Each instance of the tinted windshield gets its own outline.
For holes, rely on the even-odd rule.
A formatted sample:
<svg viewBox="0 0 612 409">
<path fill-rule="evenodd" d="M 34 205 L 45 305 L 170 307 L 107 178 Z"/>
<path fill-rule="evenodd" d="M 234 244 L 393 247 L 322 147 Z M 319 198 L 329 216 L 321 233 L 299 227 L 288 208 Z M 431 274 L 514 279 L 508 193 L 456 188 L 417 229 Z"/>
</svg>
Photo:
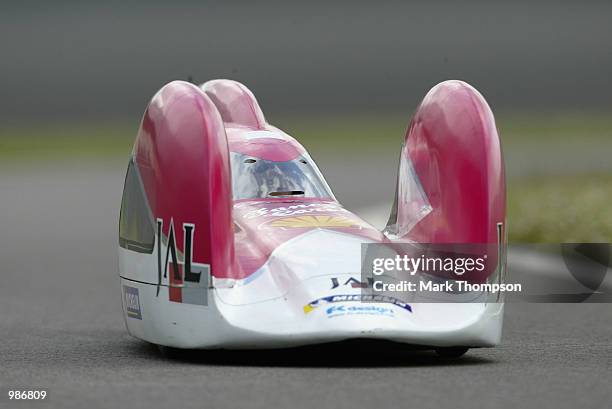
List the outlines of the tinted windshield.
<svg viewBox="0 0 612 409">
<path fill-rule="evenodd" d="M 231 154 L 232 183 L 234 200 L 258 198 L 279 197 L 293 197 L 326 198 L 333 197 L 311 163 L 309 158 L 302 156 L 290 161 L 282 162 L 269 161 L 233 152 Z"/>
</svg>

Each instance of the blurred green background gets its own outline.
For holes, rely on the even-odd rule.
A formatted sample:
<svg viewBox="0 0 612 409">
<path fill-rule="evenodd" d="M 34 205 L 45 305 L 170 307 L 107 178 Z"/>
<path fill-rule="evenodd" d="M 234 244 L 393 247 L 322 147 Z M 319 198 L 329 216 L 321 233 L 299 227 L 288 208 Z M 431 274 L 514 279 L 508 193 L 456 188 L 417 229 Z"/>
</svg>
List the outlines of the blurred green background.
<svg viewBox="0 0 612 409">
<path fill-rule="evenodd" d="M 505 156 L 508 180 L 509 240 L 516 243 L 608 242 L 612 236 L 612 178 L 609 155 L 612 150 L 612 116 L 601 114 L 555 114 L 537 116 L 501 114 L 497 119 Z M 272 122 L 300 140 L 318 162 L 325 175 L 327 165 L 335 166 L 336 172 L 350 174 L 354 167 L 365 168 L 376 174 L 378 164 L 394 167 L 397 160 L 402 137 L 410 115 L 379 115 L 373 116 L 289 116 L 272 118 Z M 130 152 L 138 126 L 138 119 L 130 123 L 89 123 L 10 128 L 0 130 L 0 159 L 4 166 L 61 166 L 66 163 L 99 164 L 122 168 Z M 391 188 L 395 180 L 380 180 Z M 383 197 L 379 200 L 386 203 L 392 197 Z M 332 179 L 332 188 L 337 189 Z"/>
</svg>

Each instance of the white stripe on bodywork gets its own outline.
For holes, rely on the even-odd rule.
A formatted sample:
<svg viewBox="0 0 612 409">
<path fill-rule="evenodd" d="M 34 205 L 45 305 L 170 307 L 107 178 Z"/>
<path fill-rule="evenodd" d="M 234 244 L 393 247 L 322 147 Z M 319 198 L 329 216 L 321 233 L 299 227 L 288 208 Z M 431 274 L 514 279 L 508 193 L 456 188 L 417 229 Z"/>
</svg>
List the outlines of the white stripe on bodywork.
<svg viewBox="0 0 612 409">
<path fill-rule="evenodd" d="M 249 140 L 265 138 L 269 138 L 283 140 L 289 140 L 283 134 L 278 132 L 264 131 L 252 131 L 250 132 L 246 132 L 243 134 L 245 138 L 245 139 Z"/>
</svg>

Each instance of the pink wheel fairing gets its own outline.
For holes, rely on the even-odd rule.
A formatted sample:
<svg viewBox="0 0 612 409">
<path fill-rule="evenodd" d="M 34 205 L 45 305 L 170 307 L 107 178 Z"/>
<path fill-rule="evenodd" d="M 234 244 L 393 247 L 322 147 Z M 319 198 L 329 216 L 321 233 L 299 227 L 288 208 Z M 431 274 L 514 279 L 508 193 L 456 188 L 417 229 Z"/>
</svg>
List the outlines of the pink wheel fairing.
<svg viewBox="0 0 612 409">
<path fill-rule="evenodd" d="M 234 262 L 234 243 L 232 225 L 231 178 L 227 140 L 222 120 L 214 104 L 204 92 L 192 84 L 181 81 L 173 81 L 162 88 L 151 100 L 144 115 L 134 148 L 135 160 L 140 172 L 147 197 L 154 218 L 163 221 L 163 235 L 168 238 L 170 225 L 173 224 L 177 249 L 184 254 L 184 225 L 193 225 L 193 263 L 209 264 L 212 274 L 219 272 L 226 274 Z"/>
<path fill-rule="evenodd" d="M 263 113 L 255 97 L 247 87 L 236 81 L 224 79 L 218 79 L 209 81 L 201 85 L 201 88 L 213 102 L 218 110 L 224 123 L 244 126 L 255 129 L 264 129 L 266 126 L 266 121 Z"/>
<path fill-rule="evenodd" d="M 407 184 L 401 181 L 411 175 L 402 174 L 402 169 L 411 169 L 418 179 L 431 210 L 412 227 L 404 230 L 404 238 L 422 243 L 447 244 L 469 243 L 498 244 L 499 234 L 504 245 L 503 228 L 505 223 L 506 205 L 504 166 L 499 138 L 492 112 L 482 95 L 467 83 L 454 80 L 440 83 L 427 94 L 418 108 L 405 135 L 405 143 L 402 152 L 397 197 L 411 196 L 402 191 Z M 408 205 L 399 200 L 397 204 L 396 215 L 409 214 L 412 209 L 401 208 Z M 497 253 L 489 255 L 490 266 L 497 263 Z M 402 231 L 402 217 L 397 217 L 397 231 Z"/>
</svg>

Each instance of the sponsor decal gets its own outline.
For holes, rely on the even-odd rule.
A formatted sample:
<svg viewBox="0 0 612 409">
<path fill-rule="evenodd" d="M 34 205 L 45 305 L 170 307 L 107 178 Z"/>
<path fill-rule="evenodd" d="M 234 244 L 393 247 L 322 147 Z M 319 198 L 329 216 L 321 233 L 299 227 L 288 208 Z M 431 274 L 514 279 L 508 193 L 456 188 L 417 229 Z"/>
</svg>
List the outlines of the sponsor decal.
<svg viewBox="0 0 612 409">
<path fill-rule="evenodd" d="M 332 306 L 326 309 L 326 314 L 328 318 L 346 315 L 366 315 L 385 316 L 394 317 L 394 311 L 390 308 L 371 305 L 345 305 L 341 304 Z"/>
<path fill-rule="evenodd" d="M 394 297 L 376 294 L 344 294 L 342 295 L 335 295 L 323 297 L 315 300 L 305 305 L 302 309 L 306 315 L 318 307 L 329 304 L 351 302 L 380 303 L 390 304 L 412 313 L 412 307 L 408 304 Z M 367 306 L 370 307 L 377 307 L 375 306 Z"/>
<path fill-rule="evenodd" d="M 275 217 L 280 217 L 293 216 L 311 213 L 328 213 L 332 212 L 341 213 L 349 213 L 346 209 L 342 208 L 338 203 L 309 203 L 307 204 L 299 204 L 272 208 L 264 207 L 249 211 L 244 214 L 245 219 L 252 219 L 266 216 Z M 250 205 L 244 204 L 237 204 L 234 208 L 239 209 L 246 206 L 250 207 Z"/>
<path fill-rule="evenodd" d="M 138 288 L 123 285 L 124 298 L 124 302 L 126 309 L 126 313 L 128 317 L 142 320 L 141 308 L 139 300 L 139 293 Z"/>
<path fill-rule="evenodd" d="M 273 221 L 270 225 L 274 227 L 303 228 L 319 227 L 338 228 L 359 227 L 358 221 L 344 216 L 316 215 L 310 215 L 306 216 L 290 217 Z"/>
<path fill-rule="evenodd" d="M 211 265 L 198 263 L 193 260 L 194 237 L 195 225 L 191 223 L 183 223 L 183 245 L 184 255 L 177 249 L 175 229 L 173 219 L 170 219 L 165 256 L 162 255 L 163 220 L 158 217 L 157 222 L 158 244 L 157 242 L 158 280 L 157 296 L 159 297 L 160 285 L 169 285 L 169 300 L 175 302 L 200 305 L 207 305 L 208 279 Z"/>
<path fill-rule="evenodd" d="M 373 278 L 369 277 L 367 282 L 361 281 L 354 277 L 349 277 L 346 281 L 342 282 L 336 277 L 331 277 L 331 289 L 335 289 L 341 286 L 349 286 L 349 284 L 351 288 L 372 288 Z"/>
</svg>

